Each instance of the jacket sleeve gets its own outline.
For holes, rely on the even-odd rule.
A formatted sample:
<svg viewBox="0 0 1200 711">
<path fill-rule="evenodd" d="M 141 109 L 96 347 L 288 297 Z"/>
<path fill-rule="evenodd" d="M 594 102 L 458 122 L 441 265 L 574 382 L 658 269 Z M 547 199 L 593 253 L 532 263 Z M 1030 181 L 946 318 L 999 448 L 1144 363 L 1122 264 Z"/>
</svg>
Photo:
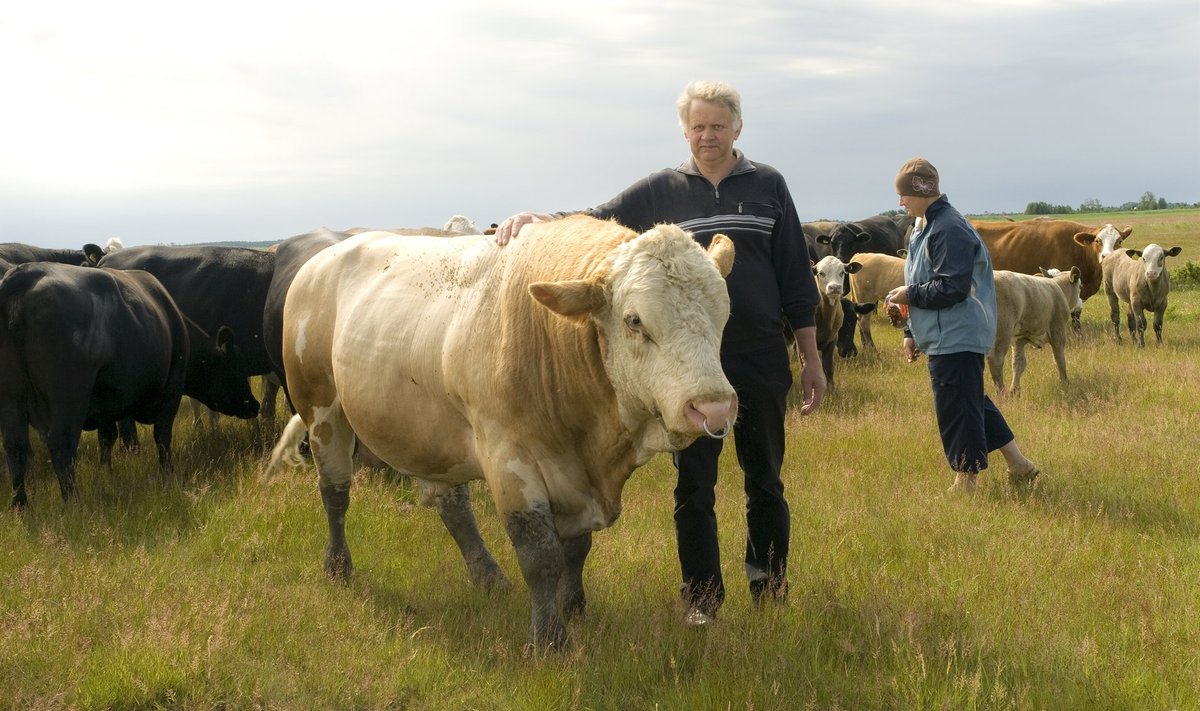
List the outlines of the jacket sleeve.
<svg viewBox="0 0 1200 711">
<path fill-rule="evenodd" d="M 930 309 L 940 309 L 949 307 L 963 301 L 970 295 L 975 252 L 980 247 L 976 239 L 966 239 L 964 235 L 953 231 L 939 230 L 930 234 L 926 246 L 928 252 L 931 277 L 928 281 L 912 284 L 908 288 L 907 293 L 910 304 L 919 308 Z"/>
<path fill-rule="evenodd" d="M 777 225 L 776 233 L 772 238 L 772 255 L 780 296 L 781 308 L 792 329 L 815 326 L 817 306 L 820 298 L 812 271 L 811 255 L 789 190 L 781 179 L 779 185 L 782 213 Z"/>
</svg>

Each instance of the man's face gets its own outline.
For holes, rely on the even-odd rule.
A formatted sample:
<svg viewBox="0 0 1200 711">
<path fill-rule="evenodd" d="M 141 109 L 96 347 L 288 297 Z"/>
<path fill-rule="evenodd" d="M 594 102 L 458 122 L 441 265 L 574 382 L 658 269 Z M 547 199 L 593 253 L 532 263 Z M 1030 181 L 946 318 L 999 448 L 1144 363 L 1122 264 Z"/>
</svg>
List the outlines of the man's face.
<svg viewBox="0 0 1200 711">
<path fill-rule="evenodd" d="M 692 154 L 698 163 L 716 163 L 732 155 L 733 144 L 740 134 L 741 126 L 733 127 L 734 121 L 730 109 L 722 104 L 693 98 L 688 115 L 688 127 L 684 134 L 689 142 Z"/>
</svg>

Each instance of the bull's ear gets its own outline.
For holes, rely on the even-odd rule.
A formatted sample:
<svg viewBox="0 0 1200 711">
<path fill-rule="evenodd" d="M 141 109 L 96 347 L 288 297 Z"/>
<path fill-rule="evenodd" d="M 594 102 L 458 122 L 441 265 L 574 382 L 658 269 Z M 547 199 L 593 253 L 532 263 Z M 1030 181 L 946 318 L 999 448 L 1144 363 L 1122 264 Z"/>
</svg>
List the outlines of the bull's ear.
<svg viewBox="0 0 1200 711">
<path fill-rule="evenodd" d="M 1038 266 L 1038 274 L 1035 274 L 1035 276 L 1040 276 L 1049 278 L 1051 276 L 1048 272 L 1044 267 Z"/>
<path fill-rule="evenodd" d="M 1182 248 L 1178 246 L 1175 246 L 1170 249 L 1165 251 L 1167 255 L 1173 257 L 1178 255 L 1182 250 Z"/>
<path fill-rule="evenodd" d="M 585 318 L 591 314 L 600 311 L 606 304 L 603 288 L 597 283 L 587 280 L 568 280 L 556 282 L 539 282 L 529 285 L 529 293 L 537 301 L 555 313 L 572 318 Z"/>
<path fill-rule="evenodd" d="M 1090 232 L 1079 232 L 1074 235 L 1073 240 L 1077 243 L 1083 246 L 1090 246 L 1095 241 L 1096 235 Z"/>
<path fill-rule="evenodd" d="M 710 258 L 714 263 L 723 278 L 728 277 L 733 265 L 735 251 L 733 241 L 724 234 L 717 234 L 713 238 L 707 251 Z"/>
<path fill-rule="evenodd" d="M 83 250 L 86 260 L 85 266 L 95 266 L 104 255 L 104 251 L 99 245 L 88 243 L 83 246 Z"/>
<path fill-rule="evenodd" d="M 863 265 L 860 263 L 851 261 L 845 265 L 845 271 L 851 274 L 856 273 L 861 270 Z"/>
<path fill-rule="evenodd" d="M 1072 266 L 1070 274 L 1071 276 L 1071 280 L 1074 284 L 1081 280 L 1081 271 L 1078 266 Z"/>
<path fill-rule="evenodd" d="M 816 241 L 820 244 L 827 245 L 831 243 L 831 236 L 828 234 L 822 234 L 817 236 Z"/>
<path fill-rule="evenodd" d="M 1133 230 L 1133 226 L 1127 226 L 1123 229 L 1117 231 L 1122 235 L 1122 239 L 1128 238 L 1130 234 L 1131 234 Z"/>
<path fill-rule="evenodd" d="M 908 249 L 899 249 L 901 250 L 897 250 L 897 256 L 901 258 L 906 258 L 908 253 Z"/>
<path fill-rule="evenodd" d="M 232 329 L 227 326 L 222 326 L 218 328 L 215 337 L 215 346 L 222 354 L 228 354 L 229 349 L 232 345 L 234 335 Z"/>
<path fill-rule="evenodd" d="M 1134 249 L 1130 248 L 1125 250 L 1125 253 L 1131 258 L 1135 259 L 1140 258 L 1142 254 L 1141 250 Z"/>
</svg>

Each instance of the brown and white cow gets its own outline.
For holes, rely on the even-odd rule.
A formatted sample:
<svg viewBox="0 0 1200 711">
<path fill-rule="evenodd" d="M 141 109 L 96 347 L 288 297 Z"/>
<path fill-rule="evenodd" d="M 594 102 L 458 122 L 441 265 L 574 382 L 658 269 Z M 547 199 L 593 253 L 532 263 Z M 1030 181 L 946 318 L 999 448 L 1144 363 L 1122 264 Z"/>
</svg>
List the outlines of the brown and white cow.
<svg viewBox="0 0 1200 711">
<path fill-rule="evenodd" d="M 1131 235 L 1132 226 L 1119 231 L 1109 226 L 1097 228 L 1066 220 L 1034 220 L 1014 222 L 979 221 L 972 220 L 972 224 L 988 248 L 995 269 L 1033 275 L 1041 268 L 1057 268 L 1066 272 L 1072 267 L 1079 267 L 1081 277 L 1081 300 L 1085 300 L 1100 290 L 1102 277 L 1100 265 L 1101 252 Z M 1072 325 L 1077 335 L 1081 330 L 1078 313 L 1072 313 Z"/>
<path fill-rule="evenodd" d="M 861 304 L 877 304 L 893 289 L 904 284 L 904 258 L 880 253 L 858 253 L 852 259 L 850 264 L 860 264 L 861 268 L 851 273 L 849 278 L 852 301 Z M 864 350 L 875 350 L 870 328 L 870 313 L 860 315 L 859 324 Z"/>
<path fill-rule="evenodd" d="M 832 389 L 834 382 L 834 354 L 844 317 L 842 301 L 846 276 L 859 270 L 861 266 L 855 263 L 847 264 L 835 256 L 830 255 L 822 258 L 813 265 L 812 270 L 820 296 L 816 316 L 816 339 L 823 369 L 828 387 Z"/>
<path fill-rule="evenodd" d="M 1102 265 L 1104 289 L 1110 306 L 1110 316 L 1113 326 L 1115 340 L 1120 344 L 1120 303 L 1126 304 L 1127 326 L 1131 337 L 1139 347 L 1144 347 L 1144 334 L 1147 323 L 1145 311 L 1154 313 L 1153 325 L 1158 345 L 1162 343 L 1162 324 L 1168 301 L 1170 283 L 1165 261 L 1168 256 L 1177 256 L 1182 250 L 1177 246 L 1167 250 L 1157 244 L 1151 243 L 1141 250 L 1131 249 L 1115 251 L 1106 256 Z"/>
<path fill-rule="evenodd" d="M 1061 382 L 1066 383 L 1068 379 L 1065 351 L 1067 326 L 1071 312 L 1071 305 L 1077 301 L 1080 290 L 1080 270 L 1076 267 L 1051 277 L 1044 269 L 1039 276 L 1022 274 L 1006 270 L 994 271 L 997 308 L 997 325 L 995 342 L 987 357 L 989 370 L 998 394 L 1005 393 L 1003 378 L 1005 359 L 1012 350 L 1013 379 L 1007 392 L 1014 396 L 1020 395 L 1020 380 L 1027 363 L 1025 348 L 1030 344 L 1039 348 L 1049 342 L 1051 346 Z"/>
<path fill-rule="evenodd" d="M 558 647 L 566 641 L 565 621 L 584 609 L 582 572 L 593 532 L 610 526 L 620 514 L 622 487 L 633 471 L 655 453 L 681 449 L 706 432 L 722 437 L 736 412 L 736 395 L 721 369 L 718 347 L 730 307 L 725 281 L 733 261 L 733 242 L 719 235 L 706 252 L 686 231 L 664 224 L 640 235 L 615 223 L 579 216 L 526 226 L 521 237 L 502 250 L 487 236 L 427 237 L 368 232 L 335 244 L 315 255 L 297 273 L 285 300 L 283 341 L 286 379 L 297 412 L 272 455 L 273 470 L 308 430 L 329 526 L 325 571 L 344 577 L 352 572 L 345 531 L 355 436 L 396 470 L 448 487 L 484 478 L 513 545 L 532 598 L 532 639 L 537 648 Z"/>
</svg>

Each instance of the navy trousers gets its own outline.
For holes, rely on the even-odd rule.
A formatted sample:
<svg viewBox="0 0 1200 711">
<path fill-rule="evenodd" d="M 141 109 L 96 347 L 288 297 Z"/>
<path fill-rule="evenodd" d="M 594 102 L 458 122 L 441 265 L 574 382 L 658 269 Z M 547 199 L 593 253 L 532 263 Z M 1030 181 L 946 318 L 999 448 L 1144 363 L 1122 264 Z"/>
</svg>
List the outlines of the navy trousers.
<svg viewBox="0 0 1200 711">
<path fill-rule="evenodd" d="M 738 395 L 739 405 L 733 435 L 738 463 L 743 472 L 747 522 L 746 571 L 753 594 L 786 589 L 786 566 L 790 534 L 790 514 L 780 474 L 784 455 L 786 399 L 793 381 L 786 348 L 781 343 L 779 348 L 744 355 L 722 356 L 723 369 Z M 723 603 L 725 592 L 720 566 L 715 497 L 718 463 L 724 440 L 702 437 L 673 457 L 678 470 L 674 515 L 682 581 L 681 592 L 686 602 L 712 614 Z"/>
<path fill-rule="evenodd" d="M 929 356 L 928 362 L 937 420 L 945 455 L 952 471 L 966 473 L 976 473 L 988 467 L 988 453 L 1012 441 L 1014 436 L 1004 417 L 986 394 L 984 388 L 984 355 L 971 352 Z"/>
</svg>

